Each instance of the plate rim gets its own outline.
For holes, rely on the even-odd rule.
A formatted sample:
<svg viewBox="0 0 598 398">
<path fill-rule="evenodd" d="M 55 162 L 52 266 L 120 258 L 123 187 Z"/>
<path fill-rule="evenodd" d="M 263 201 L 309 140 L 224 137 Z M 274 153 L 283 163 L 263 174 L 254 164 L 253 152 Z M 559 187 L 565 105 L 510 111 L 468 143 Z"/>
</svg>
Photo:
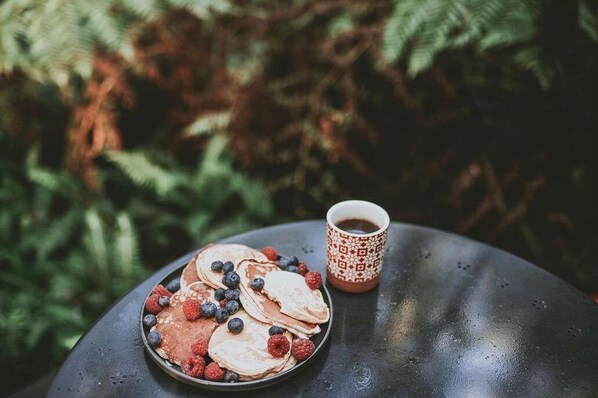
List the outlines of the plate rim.
<svg viewBox="0 0 598 398">
<path fill-rule="evenodd" d="M 170 376 L 177 380 L 198 388 L 221 391 L 249 391 L 267 387 L 282 381 L 287 378 L 299 372 L 315 359 L 330 340 L 331 328 L 333 320 L 333 308 L 332 299 L 329 292 L 324 282 L 319 290 L 324 294 L 324 298 L 329 307 L 329 320 L 325 323 L 326 329 L 320 343 L 316 346 L 313 354 L 306 360 L 298 363 L 293 367 L 268 378 L 230 383 L 209 381 L 189 376 L 174 368 L 175 365 L 158 355 L 155 351 L 149 344 L 144 329 L 143 319 L 145 310 L 145 303 L 147 299 L 156 286 L 173 275 L 179 273 L 188 264 L 188 260 L 167 274 L 162 277 L 158 282 L 153 285 L 143 300 L 140 312 L 139 321 L 139 331 L 141 335 L 145 351 L 157 366 Z"/>
</svg>

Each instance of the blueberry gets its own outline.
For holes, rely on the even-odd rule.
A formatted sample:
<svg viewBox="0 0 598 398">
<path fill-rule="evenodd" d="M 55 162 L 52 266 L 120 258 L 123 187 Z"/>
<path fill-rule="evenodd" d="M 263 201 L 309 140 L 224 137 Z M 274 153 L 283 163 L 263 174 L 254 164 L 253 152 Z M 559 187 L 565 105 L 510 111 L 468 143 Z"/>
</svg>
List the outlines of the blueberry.
<svg viewBox="0 0 598 398">
<path fill-rule="evenodd" d="M 219 288 L 215 290 L 214 294 L 214 298 L 219 301 L 223 300 L 225 297 L 225 289 L 221 288 Z"/>
<path fill-rule="evenodd" d="M 260 278 L 256 278 L 252 281 L 251 285 L 252 289 L 257 290 L 255 291 L 260 291 L 263 289 L 264 285 L 264 279 Z"/>
<path fill-rule="evenodd" d="M 201 312 L 202 316 L 209 318 L 214 316 L 218 307 L 212 302 L 208 302 L 201 305 Z"/>
<path fill-rule="evenodd" d="M 169 297 L 163 296 L 161 296 L 158 301 L 159 305 L 163 308 L 167 307 L 170 303 L 170 301 Z"/>
<path fill-rule="evenodd" d="M 222 271 L 225 273 L 231 272 L 234 271 L 234 264 L 230 261 L 226 261 L 223 265 Z"/>
<path fill-rule="evenodd" d="M 298 260 L 296 256 L 280 256 L 282 257 L 278 260 L 278 264 L 281 269 L 285 269 L 289 266 L 297 266 L 298 264 Z"/>
<path fill-rule="evenodd" d="M 229 289 L 225 291 L 225 296 L 226 300 L 238 300 L 240 295 L 240 290 L 238 289 Z"/>
<path fill-rule="evenodd" d="M 157 324 L 157 320 L 156 316 L 152 314 L 148 314 L 143 318 L 143 322 L 145 326 L 151 327 Z"/>
<path fill-rule="evenodd" d="M 270 327 L 268 332 L 270 336 L 278 334 L 283 334 L 284 330 L 279 326 L 278 326 L 275 325 Z"/>
<path fill-rule="evenodd" d="M 239 381 L 239 377 L 238 374 L 230 370 L 227 370 L 224 375 L 224 382 L 230 383 L 234 383 Z"/>
<path fill-rule="evenodd" d="M 234 300 L 231 300 L 230 302 L 229 300 L 224 308 L 228 311 L 230 315 L 235 314 L 239 309 L 239 305 L 238 301 Z"/>
<path fill-rule="evenodd" d="M 173 279 L 166 285 L 166 289 L 172 293 L 173 293 L 177 292 L 180 288 L 180 279 Z"/>
<path fill-rule="evenodd" d="M 223 269 L 223 265 L 222 261 L 215 261 L 211 263 L 211 270 L 215 272 L 221 272 Z"/>
<path fill-rule="evenodd" d="M 233 334 L 237 334 L 241 332 L 243 329 L 244 325 L 243 321 L 239 318 L 232 318 L 228 323 L 228 328 Z"/>
<path fill-rule="evenodd" d="M 222 323 L 223 323 L 228 319 L 229 315 L 228 311 L 226 309 L 222 308 L 218 308 L 216 311 L 215 316 L 216 321 L 221 324 Z"/>
<path fill-rule="evenodd" d="M 286 269 L 286 267 L 290 265 L 288 261 L 288 257 L 282 255 L 278 261 L 278 267 L 284 270 Z"/>
<path fill-rule="evenodd" d="M 153 330 L 148 334 L 147 339 L 149 343 L 152 347 L 156 347 L 160 345 L 161 341 L 161 337 L 159 333 L 157 331 Z"/>
<path fill-rule="evenodd" d="M 298 275 L 299 271 L 299 270 L 297 266 L 291 265 L 292 266 L 288 266 L 285 270 L 285 271 L 297 273 Z"/>
<path fill-rule="evenodd" d="M 235 289 L 239 286 L 240 279 L 239 275 L 235 272 L 227 272 L 223 278 L 223 284 L 231 289 Z"/>
</svg>

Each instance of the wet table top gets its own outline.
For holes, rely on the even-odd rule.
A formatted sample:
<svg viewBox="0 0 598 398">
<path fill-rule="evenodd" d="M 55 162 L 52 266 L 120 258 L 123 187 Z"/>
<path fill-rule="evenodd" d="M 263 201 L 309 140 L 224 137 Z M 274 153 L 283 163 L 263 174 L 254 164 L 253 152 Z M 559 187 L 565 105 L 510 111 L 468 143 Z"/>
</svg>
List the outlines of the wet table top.
<svg viewBox="0 0 598 398">
<path fill-rule="evenodd" d="M 457 235 L 401 223 L 391 223 L 381 281 L 372 292 L 354 295 L 341 292 L 329 285 L 335 311 L 331 342 L 310 368 L 276 385 L 251 393 L 234 393 L 238 396 L 258 395 L 265 397 L 296 396 L 315 397 L 389 397 L 394 396 L 509 397 L 598 396 L 598 306 L 581 292 L 544 270 L 508 253 Z M 161 269 L 112 306 L 82 337 L 58 372 L 48 392 L 50 397 L 74 396 L 224 396 L 221 392 L 204 391 L 178 382 L 159 369 L 145 353 L 139 335 L 138 316 L 144 297 L 156 282 L 189 259 L 192 252 Z M 225 239 L 227 243 L 242 243 L 254 247 L 274 246 L 282 253 L 296 255 L 314 269 L 324 273 L 325 255 L 325 221 L 305 221 L 266 228 Z"/>
</svg>

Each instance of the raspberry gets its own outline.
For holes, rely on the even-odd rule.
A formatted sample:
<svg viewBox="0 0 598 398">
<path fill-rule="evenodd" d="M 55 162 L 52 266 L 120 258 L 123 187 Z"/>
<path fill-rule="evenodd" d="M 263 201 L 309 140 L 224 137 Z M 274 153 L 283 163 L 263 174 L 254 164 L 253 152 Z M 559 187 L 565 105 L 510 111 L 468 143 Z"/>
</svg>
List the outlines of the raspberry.
<svg viewBox="0 0 598 398">
<path fill-rule="evenodd" d="M 299 361 L 303 361 L 307 359 L 313 353 L 315 349 L 315 345 L 311 340 L 304 338 L 298 338 L 293 341 L 292 345 L 291 354 Z"/>
<path fill-rule="evenodd" d="M 184 360 L 181 364 L 181 370 L 186 374 L 193 377 L 199 377 L 203 376 L 205 367 L 205 361 L 202 357 L 196 356 L 191 356 Z"/>
<path fill-rule="evenodd" d="M 268 342 L 268 350 L 271 355 L 275 357 L 282 357 L 288 352 L 290 348 L 290 344 L 288 340 L 284 335 L 280 334 L 276 334 L 269 337 Z"/>
<path fill-rule="evenodd" d="M 201 338 L 198 341 L 191 346 L 191 350 L 194 355 L 203 356 L 207 355 L 208 349 L 208 343 L 205 339 Z"/>
<path fill-rule="evenodd" d="M 301 261 L 298 265 L 298 270 L 300 275 L 305 276 L 305 275 L 309 270 L 306 264 L 302 262 Z"/>
<path fill-rule="evenodd" d="M 164 296 L 168 297 L 172 296 L 172 293 L 168 290 L 161 284 L 159 284 L 153 289 L 152 293 L 153 295 Z"/>
<path fill-rule="evenodd" d="M 265 247 L 260 251 L 271 261 L 276 261 L 278 257 L 278 255 L 276 249 L 272 247 Z"/>
<path fill-rule="evenodd" d="M 155 315 L 161 312 L 162 308 L 159 304 L 159 298 L 161 297 L 155 294 L 151 294 L 148 298 L 145 303 L 145 307 L 148 312 Z"/>
<path fill-rule="evenodd" d="M 183 312 L 188 321 L 193 321 L 199 318 L 200 316 L 200 305 L 199 301 L 195 299 L 189 298 L 183 304 Z"/>
<path fill-rule="evenodd" d="M 228 302 L 228 300 L 224 299 L 219 302 L 219 307 L 224 308 Z"/>
<path fill-rule="evenodd" d="M 322 285 L 322 278 L 319 272 L 314 271 L 310 271 L 305 274 L 305 280 L 307 285 L 312 289 L 317 289 L 321 287 Z"/>
<path fill-rule="evenodd" d="M 204 373 L 204 377 L 206 380 L 215 381 L 222 381 L 224 377 L 224 372 L 215 361 L 206 366 Z"/>
</svg>

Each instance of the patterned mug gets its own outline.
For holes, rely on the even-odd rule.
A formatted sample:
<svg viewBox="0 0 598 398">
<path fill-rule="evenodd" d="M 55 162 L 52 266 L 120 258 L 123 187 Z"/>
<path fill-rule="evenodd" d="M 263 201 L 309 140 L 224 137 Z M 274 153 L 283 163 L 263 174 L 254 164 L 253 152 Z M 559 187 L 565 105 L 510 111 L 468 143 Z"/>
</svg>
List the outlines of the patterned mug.
<svg viewBox="0 0 598 398">
<path fill-rule="evenodd" d="M 374 203 L 358 200 L 351 200 L 337 203 L 328 210 L 327 217 L 327 241 L 326 264 L 327 278 L 333 286 L 344 291 L 354 293 L 364 292 L 372 289 L 378 284 L 382 267 L 384 250 L 390 219 L 386 211 Z M 351 219 L 364 220 L 377 228 L 373 232 L 361 231 L 348 231 L 341 229 L 338 225 Z"/>
</svg>

